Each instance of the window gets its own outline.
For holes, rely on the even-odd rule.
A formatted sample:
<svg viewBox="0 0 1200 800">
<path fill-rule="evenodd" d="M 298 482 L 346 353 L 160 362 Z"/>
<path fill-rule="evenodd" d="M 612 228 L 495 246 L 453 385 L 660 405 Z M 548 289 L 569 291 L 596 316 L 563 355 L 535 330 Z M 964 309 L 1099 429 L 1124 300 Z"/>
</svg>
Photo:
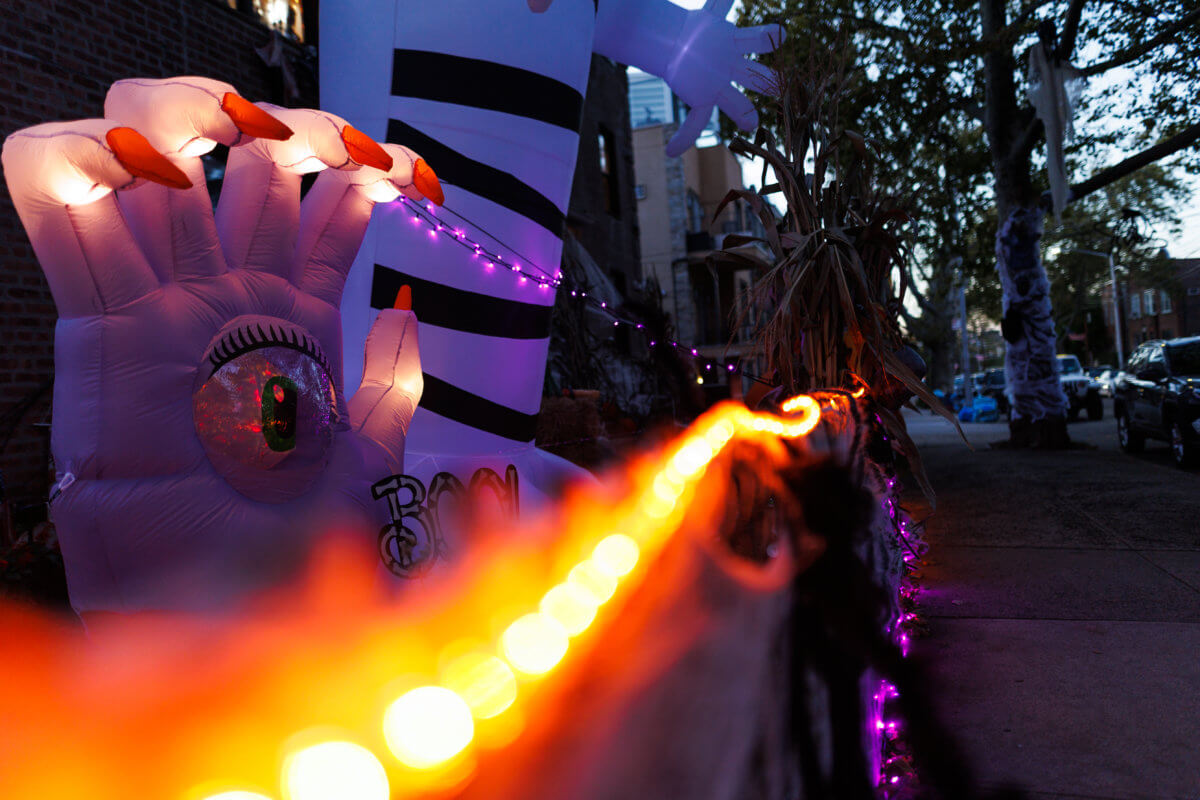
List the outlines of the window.
<svg viewBox="0 0 1200 800">
<path fill-rule="evenodd" d="M 302 0 L 224 0 L 230 8 L 257 16 L 267 26 L 297 41 L 304 41 L 304 13 Z"/>
<path fill-rule="evenodd" d="M 604 197 L 605 211 L 615 217 L 620 217 L 620 201 L 619 188 L 616 169 L 615 144 L 613 134 L 602 126 L 599 126 L 597 137 L 599 168 L 601 176 L 601 188 Z"/>
<path fill-rule="evenodd" d="M 1172 306 L 1170 294 L 1165 290 L 1160 291 L 1160 314 L 1168 314 L 1172 313 Z"/>
<path fill-rule="evenodd" d="M 1145 290 L 1143 293 L 1143 300 L 1144 312 L 1147 317 L 1156 315 L 1155 304 L 1155 290 Z"/>
<path fill-rule="evenodd" d="M 1140 369 L 1146 360 L 1147 354 L 1145 348 L 1139 348 L 1131 357 L 1127 364 L 1127 371 L 1133 373 Z"/>
<path fill-rule="evenodd" d="M 1166 367 L 1164 359 L 1164 355 L 1161 347 L 1153 346 L 1149 351 L 1145 364 L 1138 372 L 1138 377 L 1142 379 L 1157 380 L 1166 376 Z"/>
<path fill-rule="evenodd" d="M 692 232 L 700 232 L 705 230 L 704 219 L 704 211 L 699 197 L 692 189 L 688 189 L 686 195 L 686 207 L 688 219 L 688 230 Z"/>
<path fill-rule="evenodd" d="M 635 198 L 638 200 L 642 200 L 646 199 L 647 195 L 647 188 L 646 184 L 637 184 L 635 187 Z"/>
<path fill-rule="evenodd" d="M 1137 319 L 1141 317 L 1140 300 L 1140 295 L 1136 293 L 1131 293 L 1129 299 L 1130 307 L 1130 311 L 1129 315 L 1131 319 Z"/>
</svg>

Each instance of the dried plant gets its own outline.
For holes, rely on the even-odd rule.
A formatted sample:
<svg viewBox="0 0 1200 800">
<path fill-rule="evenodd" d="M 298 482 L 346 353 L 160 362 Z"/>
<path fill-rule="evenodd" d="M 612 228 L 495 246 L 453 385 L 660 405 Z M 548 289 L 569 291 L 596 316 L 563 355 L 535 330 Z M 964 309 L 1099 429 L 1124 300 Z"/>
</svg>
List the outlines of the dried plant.
<svg viewBox="0 0 1200 800">
<path fill-rule="evenodd" d="M 915 448 L 891 399 L 915 394 L 957 426 L 952 414 L 934 397 L 904 358 L 905 345 L 897 322 L 908 280 L 907 226 L 910 221 L 901 199 L 877 189 L 871 142 L 840 124 L 839 111 L 847 97 L 848 83 L 845 65 L 836 53 L 810 54 L 804 64 L 782 63 L 774 71 L 775 95 L 767 112 L 775 130 L 760 126 L 752 142 L 735 136 L 730 146 L 732 152 L 763 161 L 763 185 L 771 167 L 778 181 L 757 191 L 731 190 L 716 212 L 740 198 L 750 204 L 765 227 L 765 237 L 728 236 L 716 258 L 744 268 L 755 263 L 731 250 L 752 241 L 766 245 L 774 255 L 773 264 L 752 287 L 752 307 L 772 309 L 769 319 L 756 333 L 759 351 L 766 356 L 770 378 L 790 393 L 855 386 L 860 378 L 879 402 L 880 419 L 929 493 Z M 766 196 L 780 194 L 788 209 L 782 218 L 767 204 Z"/>
</svg>

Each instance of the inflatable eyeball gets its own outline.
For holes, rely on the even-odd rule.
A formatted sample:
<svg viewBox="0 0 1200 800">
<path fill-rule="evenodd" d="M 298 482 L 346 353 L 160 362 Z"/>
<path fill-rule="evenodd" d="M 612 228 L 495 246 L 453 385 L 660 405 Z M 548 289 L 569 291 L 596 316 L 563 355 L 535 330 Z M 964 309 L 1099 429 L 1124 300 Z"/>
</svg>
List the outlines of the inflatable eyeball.
<svg viewBox="0 0 1200 800">
<path fill-rule="evenodd" d="M 254 500 L 278 504 L 304 494 L 325 470 L 338 418 L 336 399 L 328 365 L 314 338 L 296 325 L 276 320 L 242 317 L 230 324 L 214 341 L 202 363 L 193 395 L 193 411 L 196 431 L 214 468 L 235 490 Z"/>
</svg>

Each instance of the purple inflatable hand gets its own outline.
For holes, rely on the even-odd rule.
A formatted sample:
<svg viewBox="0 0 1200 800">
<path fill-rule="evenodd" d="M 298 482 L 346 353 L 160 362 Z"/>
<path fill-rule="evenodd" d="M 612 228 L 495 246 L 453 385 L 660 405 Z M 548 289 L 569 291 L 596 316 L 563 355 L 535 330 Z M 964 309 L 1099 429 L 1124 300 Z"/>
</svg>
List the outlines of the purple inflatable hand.
<svg viewBox="0 0 1200 800">
<path fill-rule="evenodd" d="M 4 142 L 3 165 L 12 197 L 45 272 L 59 311 L 52 444 L 60 480 L 50 509 L 62 544 L 72 602 L 79 611 L 225 606 L 245 591 L 290 571 L 320 534 L 350 532 L 371 548 L 388 515 L 369 493 L 372 482 L 401 470 L 407 426 L 422 390 L 414 315 L 401 310 L 381 315 L 365 358 L 372 400 L 347 409 L 342 388 L 340 297 L 374 204 L 399 196 L 440 199 L 436 177 L 412 151 L 392 145 L 381 146 L 329 113 L 249 104 L 225 83 L 191 77 L 117 82 L 106 97 L 105 118 L 41 125 L 14 133 Z M 215 218 L 199 157 L 219 142 L 232 147 Z M 301 174 L 325 170 L 300 202 Z"/>
</svg>

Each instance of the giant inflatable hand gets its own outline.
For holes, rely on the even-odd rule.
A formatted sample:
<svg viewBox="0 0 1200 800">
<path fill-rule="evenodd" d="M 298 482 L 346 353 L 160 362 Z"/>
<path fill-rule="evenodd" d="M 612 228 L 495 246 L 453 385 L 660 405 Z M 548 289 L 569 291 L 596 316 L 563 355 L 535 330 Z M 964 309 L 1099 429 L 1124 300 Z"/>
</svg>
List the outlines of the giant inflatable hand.
<svg viewBox="0 0 1200 800">
<path fill-rule="evenodd" d="M 775 82 L 769 70 L 748 59 L 748 55 L 772 51 L 783 40 L 783 29 L 775 24 L 741 29 L 725 19 L 734 0 L 707 0 L 703 8 L 688 12 L 665 0 L 603 0 L 598 4 L 595 51 L 663 78 L 690 109 L 682 125 L 668 144 L 667 155 L 676 157 L 689 148 L 711 120 L 714 107 L 719 107 L 741 130 L 753 130 L 759 119 L 753 104 L 733 84 L 738 84 L 762 93 L 771 93 Z"/>
<path fill-rule="evenodd" d="M 393 309 L 380 316 L 367 356 L 362 400 L 347 409 L 342 392 L 340 302 L 342 286 L 376 201 L 441 195 L 434 175 L 410 150 L 378 144 L 329 113 L 250 104 L 225 83 L 191 78 L 119 81 L 107 94 L 105 118 L 46 124 L 16 132 L 4 142 L 3 165 L 10 192 L 50 284 L 58 311 L 52 442 L 60 482 L 50 508 L 63 550 L 72 602 L 79 611 L 221 606 L 297 563 L 316 536 L 331 531 L 356 533 L 371 548 L 387 512 L 370 494 L 371 483 L 401 468 L 407 424 L 421 392 L 415 316 Z M 199 157 L 219 142 L 232 146 L 215 219 Z M 320 170 L 322 174 L 300 203 L 301 174 Z"/>
</svg>

